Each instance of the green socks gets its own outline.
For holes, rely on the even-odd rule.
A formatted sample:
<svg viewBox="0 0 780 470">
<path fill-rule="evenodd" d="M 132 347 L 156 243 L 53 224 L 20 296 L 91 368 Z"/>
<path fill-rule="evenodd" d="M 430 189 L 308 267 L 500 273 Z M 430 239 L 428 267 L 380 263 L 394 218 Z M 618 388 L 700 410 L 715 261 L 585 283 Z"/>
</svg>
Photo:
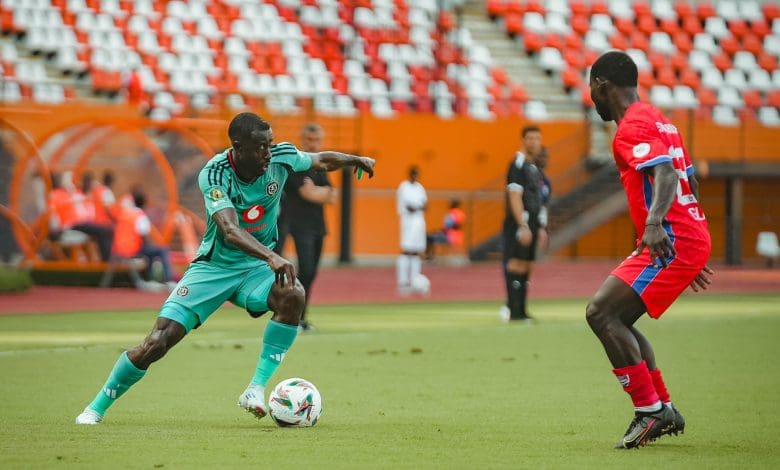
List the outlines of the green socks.
<svg viewBox="0 0 780 470">
<path fill-rule="evenodd" d="M 255 374 L 251 382 L 252 385 L 258 385 L 265 387 L 268 381 L 278 368 L 285 355 L 297 337 L 298 331 L 297 326 L 288 325 L 271 320 L 269 320 L 264 332 L 262 349 Z"/>
<path fill-rule="evenodd" d="M 102 416 L 113 403 L 133 385 L 141 379 L 145 374 L 146 370 L 139 369 L 128 359 L 127 352 L 123 352 L 118 359 L 113 368 L 106 382 L 95 398 L 89 405 L 90 408 L 98 413 Z"/>
</svg>

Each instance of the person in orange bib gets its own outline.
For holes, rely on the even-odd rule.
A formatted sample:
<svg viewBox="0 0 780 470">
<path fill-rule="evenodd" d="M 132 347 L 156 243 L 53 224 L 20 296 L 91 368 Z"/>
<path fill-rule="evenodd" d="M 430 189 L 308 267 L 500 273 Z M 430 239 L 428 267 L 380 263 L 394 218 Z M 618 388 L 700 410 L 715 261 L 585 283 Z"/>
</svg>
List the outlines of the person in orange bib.
<svg viewBox="0 0 780 470">
<path fill-rule="evenodd" d="M 137 191 L 132 194 L 133 204 L 120 207 L 117 212 L 114 239 L 112 250 L 115 255 L 127 258 L 143 257 L 146 262 L 145 278 L 150 276 L 152 262 L 157 258 L 162 264 L 165 283 L 173 280 L 169 252 L 167 248 L 154 245 L 148 238 L 151 231 L 151 222 L 143 210 L 146 202 L 146 197 L 141 191 Z"/>
</svg>

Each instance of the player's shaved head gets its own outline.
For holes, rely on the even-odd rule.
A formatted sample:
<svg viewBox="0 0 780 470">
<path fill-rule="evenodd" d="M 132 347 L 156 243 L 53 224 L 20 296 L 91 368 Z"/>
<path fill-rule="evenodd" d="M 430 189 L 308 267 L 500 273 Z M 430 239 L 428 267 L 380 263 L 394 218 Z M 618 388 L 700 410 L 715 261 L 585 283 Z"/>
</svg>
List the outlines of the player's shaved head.
<svg viewBox="0 0 780 470">
<path fill-rule="evenodd" d="M 591 68 L 590 75 L 591 82 L 596 78 L 608 81 L 619 87 L 637 87 L 638 73 L 637 67 L 632 58 L 624 52 L 620 51 L 610 51 L 601 55 L 594 63 Z"/>
<path fill-rule="evenodd" d="M 228 130 L 228 135 L 231 141 L 233 142 L 251 139 L 254 132 L 270 131 L 270 125 L 258 115 L 250 112 L 246 112 L 236 115 L 230 122 Z"/>
</svg>

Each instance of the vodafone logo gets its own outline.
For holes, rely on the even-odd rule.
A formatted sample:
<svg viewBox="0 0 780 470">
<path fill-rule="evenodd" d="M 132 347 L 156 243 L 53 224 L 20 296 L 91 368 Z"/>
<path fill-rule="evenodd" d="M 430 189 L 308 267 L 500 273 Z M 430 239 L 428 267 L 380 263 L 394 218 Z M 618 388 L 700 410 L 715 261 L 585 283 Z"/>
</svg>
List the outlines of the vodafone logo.
<svg viewBox="0 0 780 470">
<path fill-rule="evenodd" d="M 256 222 L 262 218 L 265 212 L 264 207 L 257 205 L 253 205 L 243 213 L 243 220 L 247 223 L 252 223 Z"/>
</svg>

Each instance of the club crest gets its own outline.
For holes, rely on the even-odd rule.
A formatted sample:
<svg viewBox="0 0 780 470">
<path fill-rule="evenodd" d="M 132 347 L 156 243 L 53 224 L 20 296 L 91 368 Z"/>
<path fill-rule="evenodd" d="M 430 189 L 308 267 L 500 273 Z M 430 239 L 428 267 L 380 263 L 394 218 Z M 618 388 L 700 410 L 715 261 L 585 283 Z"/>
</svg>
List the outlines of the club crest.
<svg viewBox="0 0 780 470">
<path fill-rule="evenodd" d="M 266 187 L 266 193 L 268 196 L 272 196 L 278 192 L 279 188 L 279 184 L 275 181 L 271 181 Z"/>
</svg>

